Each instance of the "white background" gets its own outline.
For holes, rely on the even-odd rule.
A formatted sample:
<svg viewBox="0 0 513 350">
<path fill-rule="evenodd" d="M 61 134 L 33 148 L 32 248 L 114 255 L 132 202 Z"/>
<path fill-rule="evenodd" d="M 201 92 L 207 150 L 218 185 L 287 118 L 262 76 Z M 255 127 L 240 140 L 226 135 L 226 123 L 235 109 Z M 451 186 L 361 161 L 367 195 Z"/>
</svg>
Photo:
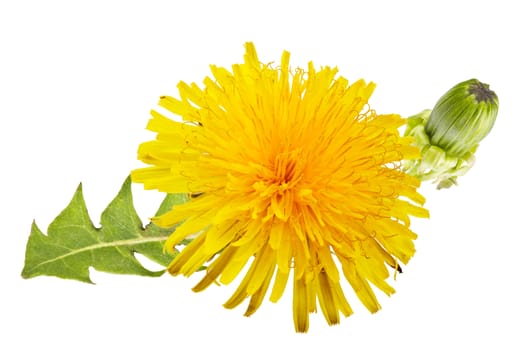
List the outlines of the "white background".
<svg viewBox="0 0 513 350">
<path fill-rule="evenodd" d="M 165 348 L 241 349 L 281 348 L 410 349 L 464 348 L 512 349 L 512 300 L 511 220 L 512 92 L 511 15 L 507 1 L 364 1 L 82 1 L 0 1 L 0 120 L 1 164 L 0 179 L 1 226 L 0 349 L 77 349 L 102 348 L 149 349 Z M 370 103 L 380 113 L 398 113 L 407 116 L 434 105 L 438 97 L 454 84 L 475 77 L 487 83 L 498 93 L 502 105 L 496 125 L 477 153 L 477 164 L 455 189 L 436 191 L 427 183 L 420 190 L 426 196 L 431 220 L 415 220 L 417 254 L 392 284 L 398 292 L 390 298 L 379 294 L 383 310 L 372 316 L 350 294 L 355 314 L 335 327 L 327 327 L 321 314 L 313 315 L 307 336 L 293 333 L 290 287 L 278 305 L 266 302 L 252 318 L 243 318 L 244 307 L 227 311 L 221 306 L 236 286 L 212 287 L 199 295 L 189 291 L 196 281 L 166 276 L 156 279 L 91 273 L 96 285 L 45 277 L 23 280 L 20 276 L 31 223 L 34 218 L 43 230 L 66 205 L 81 181 L 91 216 L 97 224 L 101 212 L 116 193 L 131 169 L 140 166 L 135 157 L 138 144 L 154 136 L 143 129 L 160 95 L 175 95 L 178 81 L 201 82 L 211 64 L 227 66 L 242 61 L 245 41 L 254 41 L 262 62 L 278 61 L 284 48 L 292 52 L 292 65 L 305 66 L 310 59 L 319 65 L 339 66 L 341 74 L 353 81 L 361 77 L 379 84 Z M 143 219 L 153 214 L 162 196 L 156 193 L 143 192 L 139 184 L 134 188 L 136 206 Z"/>
</svg>

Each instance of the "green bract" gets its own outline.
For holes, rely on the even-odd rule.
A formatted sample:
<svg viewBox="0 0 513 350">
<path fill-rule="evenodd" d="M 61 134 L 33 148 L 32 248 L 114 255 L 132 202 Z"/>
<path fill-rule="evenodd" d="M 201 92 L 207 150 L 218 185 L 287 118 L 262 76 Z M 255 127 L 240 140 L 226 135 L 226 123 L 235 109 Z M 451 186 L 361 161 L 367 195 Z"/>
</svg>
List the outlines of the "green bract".
<svg viewBox="0 0 513 350">
<path fill-rule="evenodd" d="M 411 136 L 415 139 L 415 143 L 421 150 L 422 159 L 405 162 L 405 172 L 424 180 L 433 180 L 438 183 L 438 188 L 447 188 L 456 183 L 456 178 L 466 173 L 472 166 L 475 160 L 474 155 L 480 142 L 491 130 L 495 122 L 498 111 L 498 97 L 487 85 L 480 82 L 476 79 L 471 79 L 458 84 L 452 88 L 439 99 L 432 111 L 425 110 L 407 119 L 406 136 Z"/>
</svg>

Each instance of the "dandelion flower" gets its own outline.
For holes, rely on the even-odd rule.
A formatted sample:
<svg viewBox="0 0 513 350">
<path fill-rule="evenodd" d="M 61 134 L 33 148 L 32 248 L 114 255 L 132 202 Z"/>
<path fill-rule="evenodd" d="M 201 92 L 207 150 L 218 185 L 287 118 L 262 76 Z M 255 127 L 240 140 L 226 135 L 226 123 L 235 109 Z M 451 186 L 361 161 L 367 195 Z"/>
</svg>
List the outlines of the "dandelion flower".
<svg viewBox="0 0 513 350">
<path fill-rule="evenodd" d="M 140 144 L 139 159 L 151 166 L 132 171 L 133 181 L 144 183 L 145 188 L 171 193 L 195 193 L 191 200 L 154 219 L 155 224 L 165 227 L 181 224 L 165 243 L 169 251 L 193 234 L 193 239 L 169 265 L 170 274 L 190 276 L 206 265 L 205 275 L 192 290 L 202 291 L 214 282 L 229 284 L 244 270 L 240 284 L 224 306 L 234 308 L 248 298 L 247 317 L 258 309 L 269 290 L 271 302 L 279 301 L 289 281 L 293 288 L 293 316 L 296 332 L 307 332 L 309 325 L 309 315 L 319 307 L 329 325 L 339 324 L 340 315 L 349 316 L 353 313 L 340 284 L 343 275 L 365 307 L 373 313 L 381 309 L 371 285 L 389 295 L 395 291 L 386 281 L 391 271 L 400 269 L 399 262 L 407 263 L 414 253 L 415 233 L 409 228 L 410 216 L 427 217 L 428 211 L 421 207 L 425 199 L 417 192 L 419 180 L 401 171 L 401 160 L 419 157 L 419 150 L 412 145 L 412 138 L 400 136 L 398 129 L 405 121 L 398 115 L 379 115 L 366 105 L 375 85 L 361 80 L 349 86 L 347 79 L 337 76 L 337 68 L 323 67 L 317 71 L 310 62 L 306 71 L 289 67 L 289 51 L 283 53 L 279 67 L 260 63 L 253 43 L 247 43 L 244 63 L 233 65 L 231 70 L 211 65 L 213 78 L 205 78 L 202 88 L 195 84 L 178 83 L 180 98 L 161 97 L 160 106 L 181 117 L 183 122 L 174 121 L 153 110 L 148 129 L 157 133 L 156 140 Z"/>
</svg>

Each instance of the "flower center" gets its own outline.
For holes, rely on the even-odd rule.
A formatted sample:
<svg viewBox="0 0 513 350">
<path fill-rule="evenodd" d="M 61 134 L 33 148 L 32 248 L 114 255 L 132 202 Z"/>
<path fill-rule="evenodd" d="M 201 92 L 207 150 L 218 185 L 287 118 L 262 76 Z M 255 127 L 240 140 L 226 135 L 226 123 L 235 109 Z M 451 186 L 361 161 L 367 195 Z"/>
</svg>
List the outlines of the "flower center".
<svg viewBox="0 0 513 350">
<path fill-rule="evenodd" d="M 280 195 L 285 191 L 294 188 L 303 177 L 303 167 L 301 163 L 305 164 L 300 154 L 300 151 L 296 150 L 290 152 L 277 154 L 274 163 L 274 177 L 271 181 L 277 188 Z"/>
<path fill-rule="evenodd" d="M 258 192 L 262 201 L 260 207 L 253 210 L 263 213 L 263 221 L 266 222 L 274 217 L 286 222 L 293 213 L 297 203 L 305 194 L 301 184 L 304 178 L 304 174 L 306 161 L 302 150 L 293 150 L 295 151 L 283 152 L 275 156 L 274 160 L 267 169 L 270 171 L 252 186 Z M 311 195 L 311 191 L 307 191 L 306 195 Z"/>
</svg>

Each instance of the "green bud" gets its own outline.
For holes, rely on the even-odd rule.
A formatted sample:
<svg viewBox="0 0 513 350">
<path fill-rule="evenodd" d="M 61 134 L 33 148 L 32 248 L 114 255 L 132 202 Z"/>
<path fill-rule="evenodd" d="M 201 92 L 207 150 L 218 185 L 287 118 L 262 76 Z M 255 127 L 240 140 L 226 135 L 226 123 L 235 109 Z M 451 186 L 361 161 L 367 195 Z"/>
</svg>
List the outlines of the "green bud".
<svg viewBox="0 0 513 350">
<path fill-rule="evenodd" d="M 474 154 L 480 142 L 491 130 L 495 122 L 498 112 L 498 99 L 496 94 L 489 89 L 489 85 L 481 83 L 475 78 L 456 85 L 439 99 L 432 111 L 425 110 L 418 114 L 408 118 L 405 136 L 413 137 L 417 146 L 421 149 L 421 159 L 408 161 L 404 164 L 404 170 L 423 181 L 432 180 L 438 183 L 438 188 L 447 188 L 456 183 L 456 178 L 463 175 L 473 166 L 475 159 Z"/>
<path fill-rule="evenodd" d="M 461 157 L 476 146 L 491 130 L 495 122 L 498 111 L 498 99 L 496 94 L 489 89 L 489 85 L 481 83 L 476 79 L 472 79 L 456 85 L 440 98 L 433 109 L 429 118 L 425 126 L 426 133 L 429 137 L 432 145 L 435 145 L 445 150 L 448 155 Z"/>
</svg>

